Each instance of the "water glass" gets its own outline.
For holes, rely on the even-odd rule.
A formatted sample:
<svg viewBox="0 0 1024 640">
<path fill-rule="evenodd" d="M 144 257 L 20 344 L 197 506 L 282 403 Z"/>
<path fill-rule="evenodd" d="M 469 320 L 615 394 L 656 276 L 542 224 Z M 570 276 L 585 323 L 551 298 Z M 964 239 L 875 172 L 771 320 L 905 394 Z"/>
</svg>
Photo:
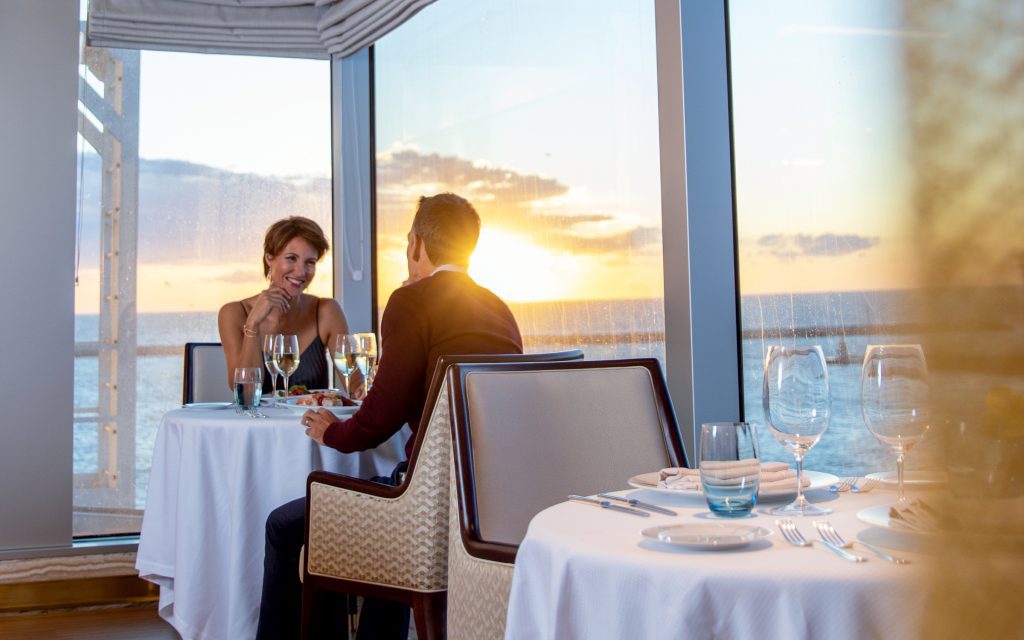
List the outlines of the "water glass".
<svg viewBox="0 0 1024 640">
<path fill-rule="evenodd" d="M 262 367 L 244 367 L 235 369 L 233 376 L 235 405 L 251 415 L 257 410 L 260 403 L 262 392 Z"/>
<path fill-rule="evenodd" d="M 756 431 L 753 424 L 742 422 L 715 422 L 702 424 L 700 446 L 700 475 L 704 495 L 711 512 L 720 517 L 736 518 L 748 516 L 757 502 L 760 477 L 760 466 Z"/>
</svg>

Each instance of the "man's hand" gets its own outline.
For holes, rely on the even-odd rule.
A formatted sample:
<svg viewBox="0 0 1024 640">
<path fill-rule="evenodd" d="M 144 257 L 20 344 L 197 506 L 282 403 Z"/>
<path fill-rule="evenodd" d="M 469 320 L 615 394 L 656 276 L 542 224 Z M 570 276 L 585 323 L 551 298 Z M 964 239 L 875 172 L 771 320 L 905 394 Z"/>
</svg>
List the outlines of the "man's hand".
<svg viewBox="0 0 1024 640">
<path fill-rule="evenodd" d="M 305 434 L 311 438 L 319 444 L 324 445 L 324 435 L 327 429 L 336 419 L 335 415 L 331 411 L 321 408 L 318 409 L 306 411 L 301 418 L 301 423 L 306 427 Z"/>
</svg>

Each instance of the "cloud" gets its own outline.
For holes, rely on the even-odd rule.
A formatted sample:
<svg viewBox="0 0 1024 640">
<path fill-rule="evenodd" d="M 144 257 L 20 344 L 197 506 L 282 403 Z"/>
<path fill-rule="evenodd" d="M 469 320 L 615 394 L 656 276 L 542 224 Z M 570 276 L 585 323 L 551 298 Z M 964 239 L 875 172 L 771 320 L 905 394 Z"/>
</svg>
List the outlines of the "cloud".
<svg viewBox="0 0 1024 640">
<path fill-rule="evenodd" d="M 601 223 L 610 222 L 616 220 L 615 216 L 608 214 L 581 214 L 577 215 L 565 214 L 538 213 L 533 215 L 534 220 L 542 225 L 556 227 L 575 226 L 584 224 Z"/>
<path fill-rule="evenodd" d="M 377 239 L 378 252 L 404 252 L 406 232 L 419 196 L 450 189 L 473 202 L 487 227 L 499 228 L 529 237 L 534 244 L 561 253 L 615 256 L 628 256 L 660 250 L 661 231 L 626 211 L 583 209 L 570 192 L 570 186 L 555 178 L 475 162 L 455 156 L 445 156 L 406 148 L 377 156 L 377 194 L 378 220 L 385 221 Z M 260 263 L 263 232 L 273 221 L 288 215 L 303 215 L 330 225 L 331 193 L 329 180 L 305 177 L 278 177 L 243 173 L 177 160 L 139 159 L 139 257 L 141 262 L 166 264 L 251 265 L 251 271 L 214 277 L 219 281 L 241 283 L 257 281 L 261 276 Z M 85 155 L 83 200 L 86 206 L 83 218 L 83 237 L 99 237 L 101 165 L 94 153 Z M 99 243 L 83 244 L 82 268 L 99 267 Z"/>
<path fill-rule="evenodd" d="M 661 242 L 661 229 L 641 225 L 623 213 L 568 210 L 564 198 L 570 187 L 553 178 L 523 173 L 507 168 L 494 167 L 453 156 L 423 154 L 414 148 L 405 148 L 377 156 L 378 212 L 382 219 L 411 219 L 418 197 L 444 190 L 455 192 L 472 202 L 480 214 L 485 226 L 503 227 L 529 236 L 534 243 L 560 251 L 586 254 L 637 253 Z"/>
<path fill-rule="evenodd" d="M 380 155 L 377 159 L 378 184 L 395 193 L 394 187 L 423 186 L 437 186 L 460 194 L 475 203 L 497 201 L 507 204 L 519 204 L 561 195 L 568 191 L 568 187 L 555 179 L 534 175 L 524 175 L 513 170 L 477 164 L 455 156 L 445 156 L 435 153 L 425 155 L 412 148 Z M 408 189 L 400 188 L 396 193 L 404 193 Z M 419 195 L 431 195 L 430 190 Z"/>
<path fill-rule="evenodd" d="M 651 247 L 655 247 L 660 250 L 660 244 L 662 237 L 660 228 L 639 226 L 628 230 L 601 236 L 587 236 L 575 235 L 565 232 L 555 235 L 567 238 L 567 244 L 574 254 L 594 254 L 617 253 L 628 251 L 632 253 L 642 252 Z"/>
<path fill-rule="evenodd" d="M 251 284 L 261 280 L 262 275 L 258 263 L 254 268 L 249 270 L 238 270 L 220 275 L 213 276 L 211 279 L 217 280 L 222 282 L 231 283 Z"/>
<path fill-rule="evenodd" d="M 259 278 L 263 236 L 266 228 L 276 220 L 289 215 L 303 215 L 329 226 L 331 218 L 331 189 L 329 179 L 310 177 L 279 177 L 235 172 L 178 160 L 153 160 L 139 159 L 138 226 L 138 257 L 142 263 L 181 264 L 195 263 L 222 264 L 229 262 L 251 263 L 254 274 Z M 95 154 L 85 154 L 83 171 L 83 237 L 98 237 L 102 220 L 100 213 L 101 163 Z M 82 245 L 82 265 L 86 268 L 99 264 L 99 242 L 89 242 Z"/>
<path fill-rule="evenodd" d="M 879 238 L 852 234 L 837 234 L 828 233 L 819 235 L 797 234 L 772 234 L 761 236 L 756 243 L 762 252 L 783 259 L 792 259 L 800 257 L 820 257 L 824 256 L 835 257 L 853 254 L 871 249 L 879 244 Z"/>
</svg>

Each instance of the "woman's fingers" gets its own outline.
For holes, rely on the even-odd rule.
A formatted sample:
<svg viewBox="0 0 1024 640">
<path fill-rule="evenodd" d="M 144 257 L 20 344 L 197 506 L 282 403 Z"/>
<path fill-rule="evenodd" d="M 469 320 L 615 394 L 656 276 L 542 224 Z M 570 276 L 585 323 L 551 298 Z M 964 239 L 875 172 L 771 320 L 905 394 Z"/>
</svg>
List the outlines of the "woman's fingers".
<svg viewBox="0 0 1024 640">
<path fill-rule="evenodd" d="M 262 298 L 272 305 L 287 311 L 290 306 L 291 298 L 288 293 L 281 289 L 276 287 L 270 287 L 261 294 L 261 298 Z"/>
</svg>

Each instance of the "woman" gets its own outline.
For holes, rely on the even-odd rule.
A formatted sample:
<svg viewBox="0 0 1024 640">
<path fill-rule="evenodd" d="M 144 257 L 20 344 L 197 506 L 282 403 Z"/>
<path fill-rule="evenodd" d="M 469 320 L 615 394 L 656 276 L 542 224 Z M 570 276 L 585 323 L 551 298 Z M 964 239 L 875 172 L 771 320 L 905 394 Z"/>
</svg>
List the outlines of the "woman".
<svg viewBox="0 0 1024 640">
<path fill-rule="evenodd" d="M 253 297 L 225 304 L 221 309 L 218 318 L 219 331 L 226 358 L 229 388 L 233 383 L 233 370 L 238 367 L 263 367 L 262 337 L 269 334 L 294 334 L 299 338 L 300 364 L 289 380 L 289 385 L 304 385 L 310 389 L 328 387 L 328 369 L 326 347 L 334 335 L 348 332 L 347 320 L 335 299 L 316 297 L 305 292 L 315 276 L 317 264 L 330 247 L 318 223 L 304 217 L 294 216 L 276 222 L 267 229 L 264 242 L 263 270 L 268 282 L 267 288 Z M 273 377 L 264 371 L 263 393 L 269 393 L 273 387 Z"/>
</svg>

